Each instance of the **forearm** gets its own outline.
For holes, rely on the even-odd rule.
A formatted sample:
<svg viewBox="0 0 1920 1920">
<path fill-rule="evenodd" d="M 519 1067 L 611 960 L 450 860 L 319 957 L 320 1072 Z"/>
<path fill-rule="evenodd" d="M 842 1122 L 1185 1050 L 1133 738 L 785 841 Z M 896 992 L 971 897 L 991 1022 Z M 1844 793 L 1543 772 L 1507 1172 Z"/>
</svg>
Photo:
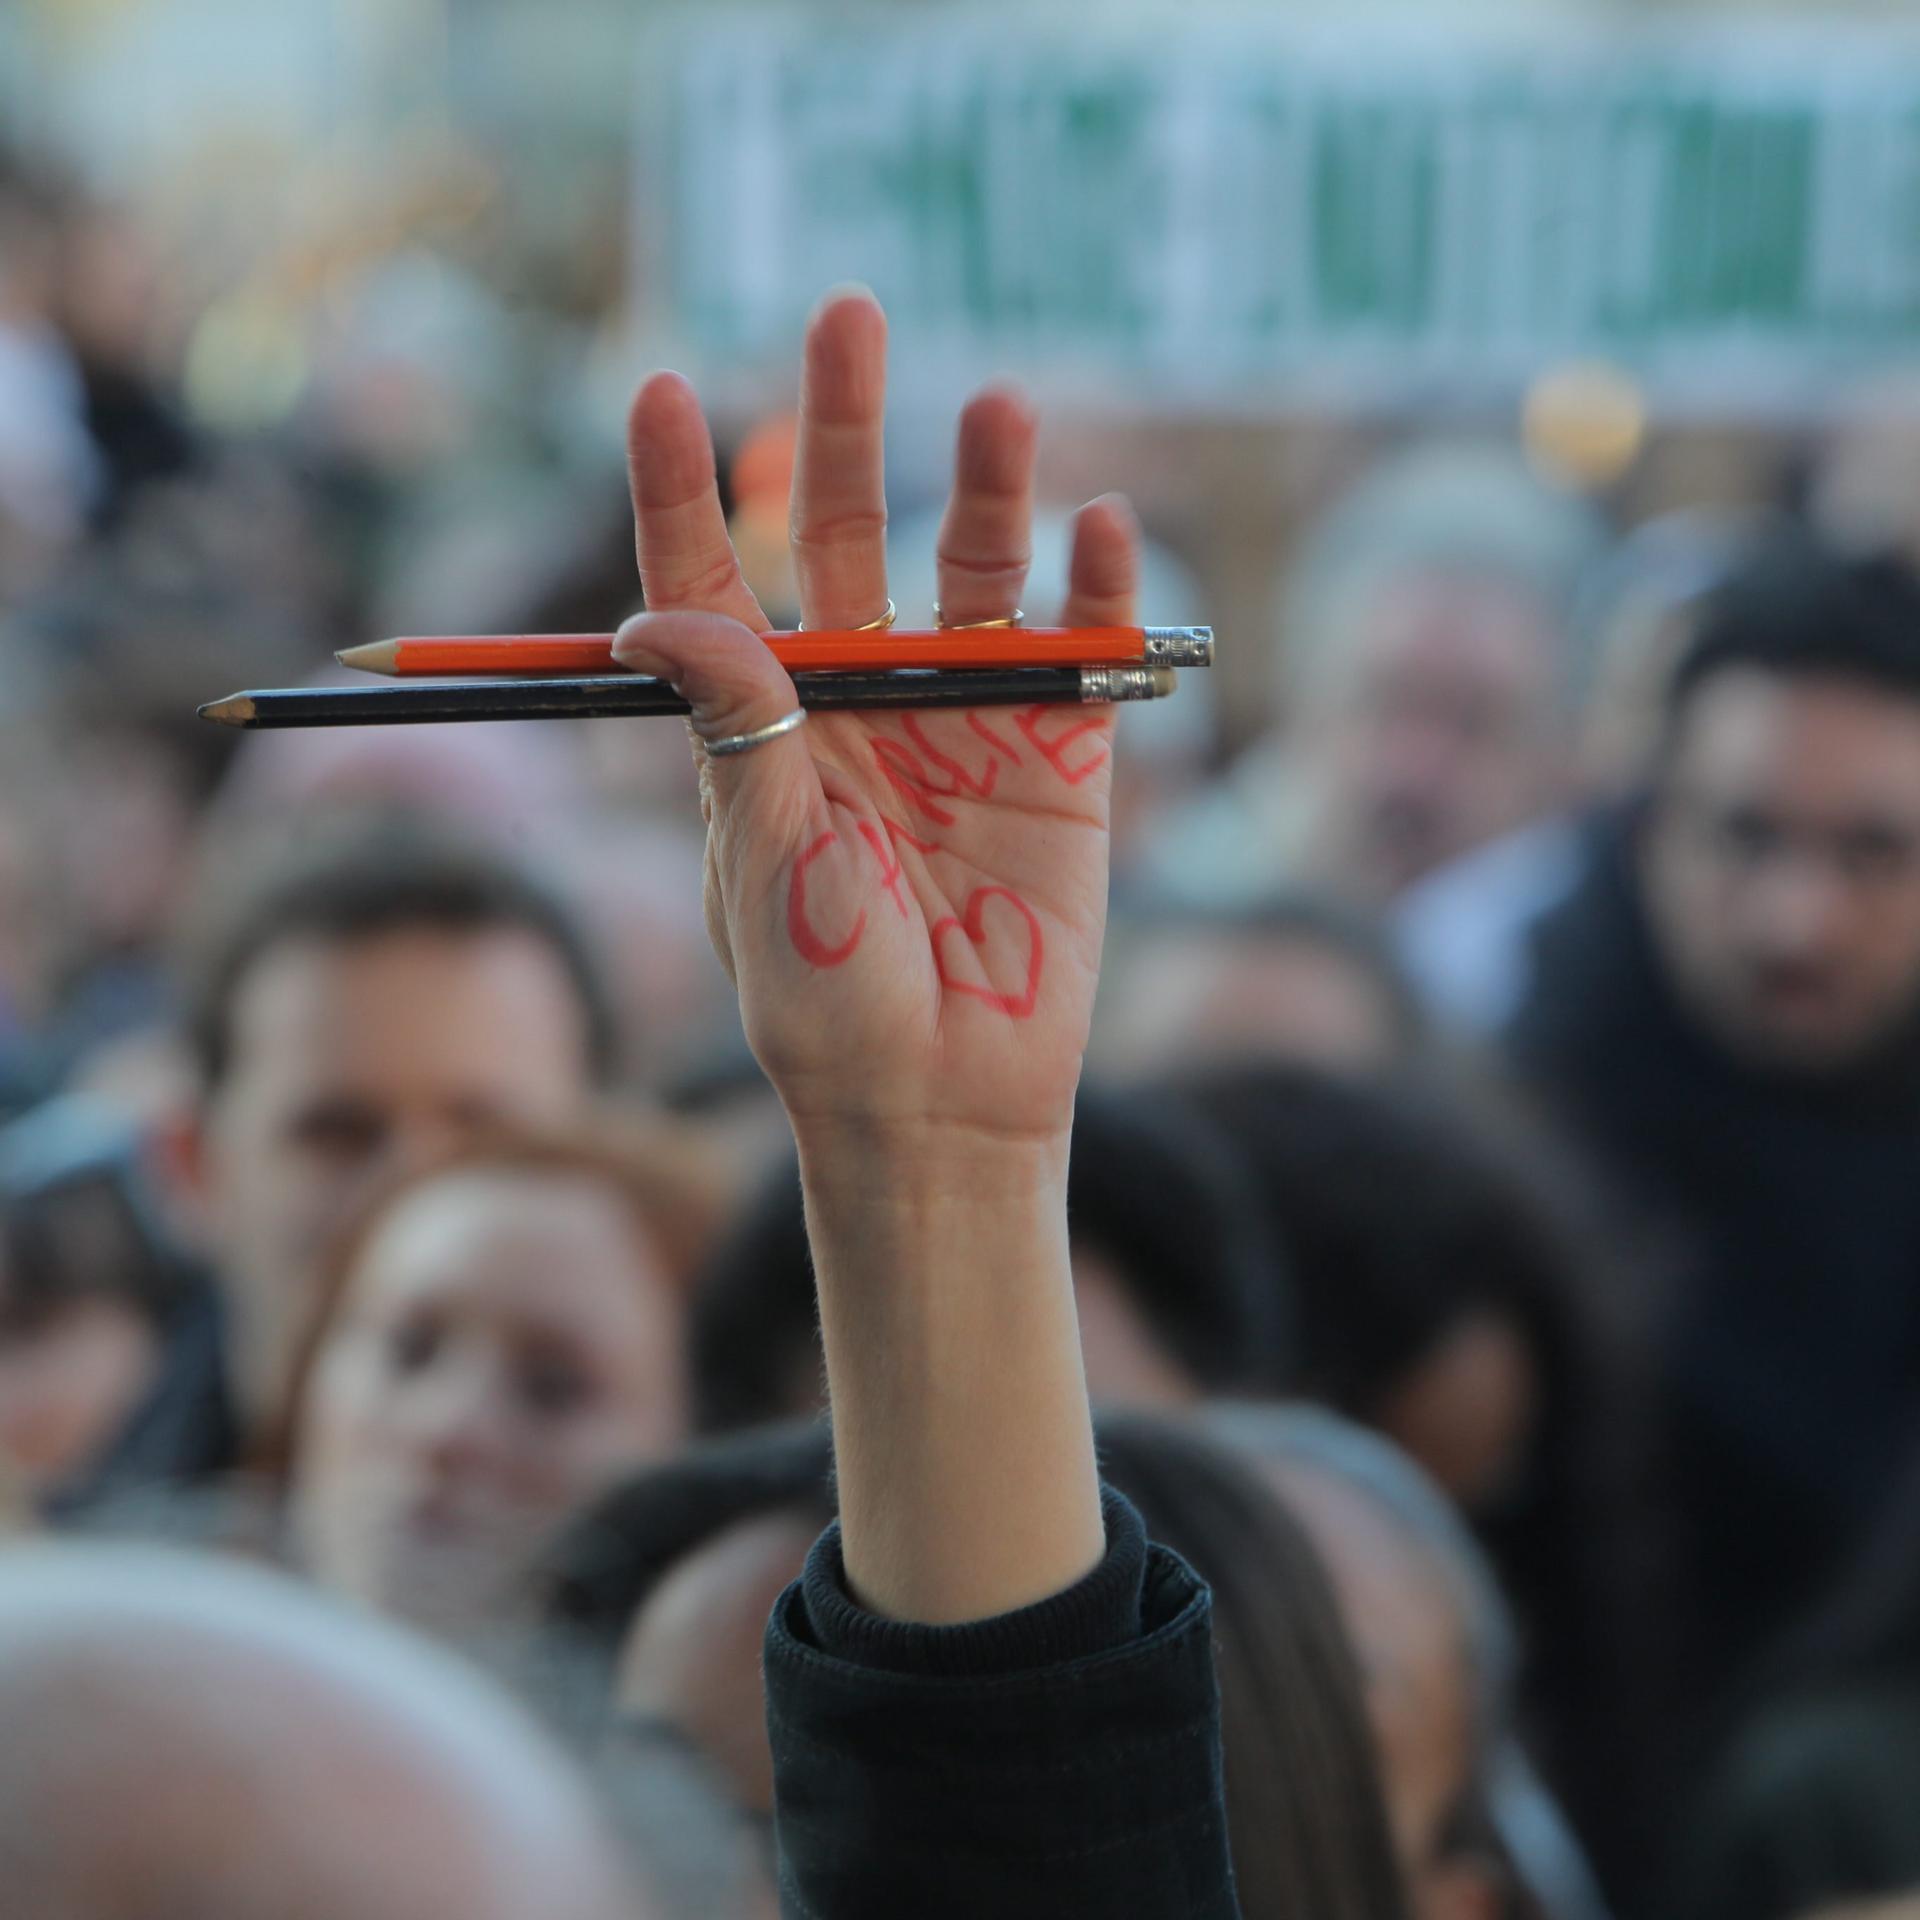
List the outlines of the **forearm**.
<svg viewBox="0 0 1920 1920">
<path fill-rule="evenodd" d="M 847 1581 L 864 1605 L 887 1616 L 939 1625 L 1005 1614 L 1075 1584 L 1101 1560 L 1104 1543 L 1097 1474 L 1066 1246 L 1066 1137 L 1035 1143 L 889 1127 L 865 1133 L 838 1125 L 829 1133 L 802 1130 L 801 1162 L 827 1358 Z"/>
</svg>

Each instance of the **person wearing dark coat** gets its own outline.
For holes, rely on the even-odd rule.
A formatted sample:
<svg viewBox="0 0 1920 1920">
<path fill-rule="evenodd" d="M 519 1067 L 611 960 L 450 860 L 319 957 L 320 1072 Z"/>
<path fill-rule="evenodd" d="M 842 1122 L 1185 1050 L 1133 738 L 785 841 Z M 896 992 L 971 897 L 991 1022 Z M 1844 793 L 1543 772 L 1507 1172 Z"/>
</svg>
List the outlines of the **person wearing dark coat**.
<svg viewBox="0 0 1920 1920">
<path fill-rule="evenodd" d="M 1790 1920 L 1920 1889 L 1920 1548 L 1920 1456 L 1916 1452 L 1877 1534 L 1815 1623 L 1795 1635 L 1770 1659 L 1688 1825 L 1686 1850 L 1664 1911 L 1674 1920 Z"/>
<path fill-rule="evenodd" d="M 1844 556 L 1796 534 L 1782 536 L 1719 593 L 1676 671 L 1650 790 L 1639 804 L 1594 824 L 1584 880 L 1534 931 L 1532 989 L 1507 1039 L 1511 1057 L 1542 1100 L 1591 1148 L 1652 1264 L 1666 1478 L 1691 1569 L 1676 1588 L 1698 1708 L 1707 1711 L 1755 1650 L 1812 1602 L 1879 1511 L 1914 1427 L 1920 1343 L 1920 579 L 1895 560 Z"/>
</svg>

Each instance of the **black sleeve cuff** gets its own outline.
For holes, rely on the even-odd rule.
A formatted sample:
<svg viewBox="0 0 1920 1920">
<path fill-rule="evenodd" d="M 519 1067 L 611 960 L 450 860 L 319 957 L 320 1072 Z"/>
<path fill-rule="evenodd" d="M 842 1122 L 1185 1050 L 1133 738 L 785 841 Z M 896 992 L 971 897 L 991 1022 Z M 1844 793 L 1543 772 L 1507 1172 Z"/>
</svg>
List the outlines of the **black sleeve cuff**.
<svg viewBox="0 0 1920 1920">
<path fill-rule="evenodd" d="M 830 1656 L 870 1670 L 935 1677 L 989 1677 L 1020 1674 L 1101 1654 L 1136 1639 L 1142 1631 L 1142 1594 L 1148 1561 L 1144 1526 L 1129 1502 L 1109 1488 L 1102 1488 L 1107 1553 L 1097 1567 L 1074 1586 L 1026 1608 L 978 1622 L 952 1626 L 932 1626 L 889 1619 L 867 1611 L 848 1592 L 838 1522 L 830 1526 L 811 1551 L 798 1588 L 798 1605 L 782 1608 L 794 1637 Z"/>
<path fill-rule="evenodd" d="M 835 1534 L 818 1543 L 804 1575 L 778 1601 L 767 1629 L 765 1674 L 784 1915 L 832 1920 L 1059 1920 L 1063 1914 L 1127 1915 L 1129 1920 L 1237 1920 L 1227 1843 L 1209 1594 L 1179 1558 L 1146 1542 L 1139 1517 L 1122 1498 L 1106 1494 L 1107 1556 L 1082 1583 L 1031 1608 L 967 1626 L 934 1628 L 878 1619 L 847 1595 Z"/>
</svg>

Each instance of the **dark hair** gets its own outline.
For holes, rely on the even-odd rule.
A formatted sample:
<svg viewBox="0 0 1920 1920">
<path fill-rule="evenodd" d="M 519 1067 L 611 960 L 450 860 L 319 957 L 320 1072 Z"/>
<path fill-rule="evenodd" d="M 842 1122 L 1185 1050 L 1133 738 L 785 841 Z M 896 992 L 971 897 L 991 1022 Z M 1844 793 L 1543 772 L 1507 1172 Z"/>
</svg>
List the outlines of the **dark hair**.
<svg viewBox="0 0 1920 1920">
<path fill-rule="evenodd" d="M 1108 1257 L 1141 1316 L 1168 1352 L 1209 1392 L 1268 1387 L 1290 1374 L 1287 1290 L 1283 1262 L 1229 1142 L 1217 1138 L 1206 1120 L 1146 1095 L 1083 1087 L 1077 1099 L 1068 1180 L 1069 1231 L 1075 1241 Z M 711 1260 L 696 1296 L 692 1336 L 698 1425 L 719 1432 L 798 1412 L 795 1389 L 819 1366 L 810 1259 L 796 1165 L 789 1161 L 773 1174 Z"/>
<path fill-rule="evenodd" d="M 1229 1451 L 1177 1423 L 1129 1415 L 1102 1420 L 1099 1441 L 1106 1476 L 1140 1507 L 1151 1537 L 1181 1553 L 1214 1588 L 1221 1682 L 1225 1771 L 1236 1880 L 1248 1920 L 1396 1920 L 1404 1912 L 1359 1677 L 1326 1574 L 1301 1529 L 1261 1481 Z M 708 1443 L 676 1461 L 644 1472 L 605 1496 L 570 1526 L 547 1558 L 538 1586 L 541 1614 L 609 1669 L 638 1611 L 673 1566 L 739 1522 L 790 1511 L 825 1525 L 834 1514 L 830 1436 L 822 1423 L 767 1427 Z"/>
<path fill-rule="evenodd" d="M 1305 886 L 1286 886 L 1240 904 L 1143 915 L 1137 923 L 1143 933 L 1166 927 L 1211 932 L 1228 939 L 1288 941 L 1319 947 L 1349 963 L 1378 993 L 1390 1011 L 1397 1036 L 1407 1049 L 1419 1048 L 1432 1038 L 1427 1013 L 1405 964 L 1380 921 L 1337 896 Z"/>
<path fill-rule="evenodd" d="M 533 1586 L 541 1618 L 564 1629 L 590 1657 L 611 1671 L 634 1618 L 660 1582 L 679 1562 L 738 1523 L 792 1510 L 825 1527 L 835 1514 L 830 1433 L 823 1422 L 799 1422 L 761 1428 L 703 1443 L 671 1462 L 642 1471 L 606 1493 L 573 1520 L 545 1555 Z"/>
<path fill-rule="evenodd" d="M 170 1259 L 146 1237 L 124 1191 L 110 1177 L 100 1176 L 23 1196 L 0 1195 L 0 1339 L 39 1328 L 71 1304 L 86 1299 L 120 1300 L 160 1332 L 167 1328 L 191 1287 L 186 1267 Z"/>
<path fill-rule="evenodd" d="M 1362 1419 L 1378 1396 L 1478 1305 L 1494 1305 L 1514 1316 L 1550 1371 L 1572 1363 L 1582 1258 L 1544 1166 L 1528 1162 L 1441 1089 L 1423 1082 L 1358 1082 L 1304 1065 L 1223 1063 L 1171 1079 L 1177 1099 L 1197 1106 L 1245 1157 L 1294 1271 L 1300 1377 L 1313 1396 Z"/>
<path fill-rule="evenodd" d="M 1697 632 L 1676 666 L 1667 692 L 1669 725 L 1678 719 L 1702 684 L 1718 673 L 1745 667 L 1778 676 L 1843 678 L 1920 702 L 1920 574 L 1891 553 L 1865 556 L 1846 553 L 1801 528 L 1783 529 L 1707 599 Z"/>
<path fill-rule="evenodd" d="M 1912 1886 L 1914 1860 L 1911 1761 L 1920 1733 L 1920 1451 L 1915 1451 L 1854 1562 L 1810 1619 L 1795 1626 L 1744 1673 L 1712 1730 L 1715 1764 L 1686 1828 L 1691 1842 L 1670 1882 L 1667 1911 L 1730 1920 L 1866 1908 Z"/>
<path fill-rule="evenodd" d="M 1432 1052 L 1436 1040 L 1431 1020 L 1411 975 L 1380 921 L 1336 897 L 1312 888 L 1289 886 L 1240 904 L 1207 906 L 1148 899 L 1114 920 L 1118 1005 L 1124 1010 L 1138 1004 L 1131 996 L 1151 983 L 1136 985 L 1135 974 L 1150 968 L 1156 942 L 1169 939 L 1204 939 L 1232 949 L 1268 945 L 1312 948 L 1337 960 L 1367 985 L 1385 1013 L 1394 1059 L 1409 1062 Z"/>
<path fill-rule="evenodd" d="M 358 826 L 344 837 L 295 853 L 243 887 L 189 963 L 189 1033 L 205 1086 L 217 1088 L 232 1064 L 232 1011 L 243 980 L 267 953 L 292 943 L 348 944 L 414 929 L 467 937 L 504 930 L 524 932 L 544 943 L 559 961 L 578 1000 L 586 1037 L 587 1065 L 596 1082 L 606 1083 L 617 1069 L 619 1048 L 611 997 L 583 932 L 564 906 L 521 869 L 483 849 L 404 821 L 379 826 Z"/>
<path fill-rule="evenodd" d="M 1230 1845 L 1241 1907 L 1250 1920 L 1351 1920 L 1406 1912 L 1359 1671 L 1325 1569 L 1299 1524 L 1244 1460 L 1203 1435 L 1173 1421 L 1126 1414 L 1101 1421 L 1099 1439 L 1104 1475 L 1140 1509 L 1151 1538 L 1183 1555 L 1213 1590 Z"/>
<path fill-rule="evenodd" d="M 1587 1863 L 1555 1801 L 1539 1781 L 1517 1734 L 1513 1685 L 1517 1654 L 1516 1625 L 1491 1564 L 1454 1505 L 1411 1458 L 1381 1435 L 1321 1407 L 1300 1403 L 1222 1402 L 1202 1413 L 1205 1430 L 1237 1454 L 1334 1483 L 1365 1505 L 1441 1583 L 1461 1628 L 1461 1649 L 1474 1706 L 1471 1767 L 1448 1821 L 1452 1857 L 1477 1853 L 1484 1869 L 1497 1876 L 1505 1915 L 1538 1915 L 1593 1904 Z M 1585 1891 L 1585 1901 L 1564 1899 L 1571 1886 Z"/>
<path fill-rule="evenodd" d="M 1814 1616 L 1787 1636 L 1776 1652 L 1758 1665 L 1756 1691 L 1798 1695 L 1816 1691 L 1920 1686 L 1920 1446 L 1915 1446 L 1848 1569 Z M 1920 1442 L 1920 1423 L 1912 1436 Z"/>
<path fill-rule="evenodd" d="M 1651 1606 L 1644 1420 L 1621 1329 L 1598 1318 L 1598 1303 L 1622 1291 L 1591 1249 L 1583 1196 L 1569 1172 L 1543 1149 L 1440 1085 L 1360 1084 L 1303 1068 L 1248 1066 L 1199 1071 L 1174 1084 L 1241 1145 L 1287 1249 L 1294 1281 L 1301 1376 L 1307 1393 L 1362 1423 L 1378 1421 L 1386 1394 L 1472 1313 L 1492 1310 L 1522 1335 L 1537 1381 L 1535 1423 L 1513 1485 L 1489 1508 L 1469 1516 L 1515 1605 L 1526 1639 L 1522 1691 L 1546 1738 L 1546 1761 L 1580 1822 L 1613 1817 L 1594 1810 L 1621 1790 L 1618 1760 L 1652 1709 L 1645 1678 L 1658 1652 L 1657 1608 Z"/>
<path fill-rule="evenodd" d="M 0 1132 L 0 1336 L 37 1327 L 76 1299 L 107 1298 L 122 1301 L 164 1335 L 199 1297 L 200 1284 L 189 1260 L 162 1224 L 138 1160 L 138 1140 L 132 1128 L 76 1097 L 52 1100 Z"/>
</svg>

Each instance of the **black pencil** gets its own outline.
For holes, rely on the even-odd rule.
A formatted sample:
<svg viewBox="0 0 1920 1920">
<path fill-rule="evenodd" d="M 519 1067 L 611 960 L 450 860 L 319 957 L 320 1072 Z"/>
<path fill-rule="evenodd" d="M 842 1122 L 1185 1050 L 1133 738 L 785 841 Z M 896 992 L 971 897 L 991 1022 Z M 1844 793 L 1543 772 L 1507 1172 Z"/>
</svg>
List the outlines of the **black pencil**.
<svg viewBox="0 0 1920 1920">
<path fill-rule="evenodd" d="M 687 714 L 689 705 L 664 682 L 647 676 L 624 674 L 583 678 L 381 682 L 363 685 L 260 689 L 241 692 L 199 707 L 202 719 L 243 728 L 319 727 Z M 813 673 L 793 677 L 803 707 L 813 710 L 875 710 L 1037 704 L 1097 703 L 1158 698 L 1173 691 L 1175 675 L 1170 667 L 1115 666 L 966 670 L 905 670 L 876 673 Z"/>
</svg>

